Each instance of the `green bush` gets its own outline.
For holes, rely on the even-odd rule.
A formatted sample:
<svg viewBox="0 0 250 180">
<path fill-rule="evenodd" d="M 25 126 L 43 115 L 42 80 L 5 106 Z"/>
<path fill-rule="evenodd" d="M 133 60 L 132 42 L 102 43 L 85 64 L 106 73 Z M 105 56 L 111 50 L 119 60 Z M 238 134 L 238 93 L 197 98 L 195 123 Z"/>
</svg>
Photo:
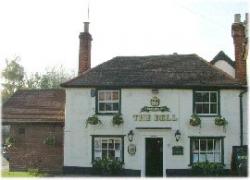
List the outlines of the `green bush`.
<svg viewBox="0 0 250 180">
<path fill-rule="evenodd" d="M 120 161 L 112 159 L 104 158 L 103 159 L 95 160 L 94 159 L 93 166 L 95 174 L 100 175 L 108 175 L 110 176 L 115 175 L 119 175 L 121 172 L 123 163 Z"/>
<path fill-rule="evenodd" d="M 14 145 L 16 141 L 15 140 L 14 138 L 10 136 L 10 138 L 9 136 L 6 140 L 6 145 L 9 146 L 9 147 Z"/>
<path fill-rule="evenodd" d="M 194 163 L 192 166 L 192 169 L 193 175 L 204 176 L 219 176 L 224 175 L 224 168 L 223 164 L 219 163 L 212 163 L 207 161 L 205 162 Z"/>
<path fill-rule="evenodd" d="M 225 120 L 226 119 L 221 116 L 217 117 L 215 119 L 215 125 L 222 126 L 223 126 L 227 125 L 227 121 Z"/>
</svg>

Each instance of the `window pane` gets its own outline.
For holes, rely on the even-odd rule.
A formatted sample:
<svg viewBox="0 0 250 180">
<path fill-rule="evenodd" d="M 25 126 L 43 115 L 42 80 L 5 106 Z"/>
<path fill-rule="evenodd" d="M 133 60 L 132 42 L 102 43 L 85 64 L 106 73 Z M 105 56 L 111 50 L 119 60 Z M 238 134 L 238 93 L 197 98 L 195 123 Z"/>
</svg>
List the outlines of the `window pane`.
<svg viewBox="0 0 250 180">
<path fill-rule="evenodd" d="M 207 92 L 205 92 L 201 94 L 202 96 L 202 102 L 209 102 L 209 93 Z"/>
<path fill-rule="evenodd" d="M 209 113 L 209 104 L 196 104 L 196 113 L 201 114 L 202 113 L 206 114 Z"/>
<path fill-rule="evenodd" d="M 217 93 L 213 92 L 211 92 L 210 95 L 210 102 L 217 102 Z"/>
<path fill-rule="evenodd" d="M 193 147 L 193 151 L 198 151 L 199 149 L 199 140 L 194 140 Z"/>
<path fill-rule="evenodd" d="M 118 111 L 118 103 L 113 103 L 113 111 Z"/>
<path fill-rule="evenodd" d="M 198 162 L 198 153 L 194 153 L 193 156 L 193 160 L 194 164 L 196 162 Z"/>
<path fill-rule="evenodd" d="M 197 114 L 198 112 L 198 114 L 203 112 L 202 109 L 202 104 L 196 104 L 196 110 L 195 108 L 196 112 Z"/>
<path fill-rule="evenodd" d="M 108 157 L 107 154 L 108 156 L 107 150 L 102 150 L 102 158 Z"/>
<path fill-rule="evenodd" d="M 215 148 L 214 148 L 216 152 L 220 151 L 220 140 L 215 140 Z"/>
<path fill-rule="evenodd" d="M 100 101 L 106 100 L 105 99 L 105 93 L 103 92 L 99 92 L 99 96 L 98 97 Z"/>
<path fill-rule="evenodd" d="M 120 150 L 120 144 L 116 143 L 115 146 L 115 150 Z"/>
<path fill-rule="evenodd" d="M 111 142 L 110 140 L 108 146 L 109 148 L 110 149 L 114 149 L 114 143 L 112 139 Z"/>
<path fill-rule="evenodd" d="M 221 153 L 215 153 L 215 162 L 221 162 Z"/>
<path fill-rule="evenodd" d="M 206 160 L 206 154 L 204 153 L 200 153 L 199 160 L 199 162 L 205 162 Z"/>
<path fill-rule="evenodd" d="M 206 140 L 200 140 L 200 151 L 206 151 Z"/>
<path fill-rule="evenodd" d="M 208 151 L 213 151 L 213 139 L 208 139 L 207 141 L 208 147 Z"/>
<path fill-rule="evenodd" d="M 217 113 L 217 104 L 210 104 L 210 113 L 215 113 L 213 114 Z"/>
<path fill-rule="evenodd" d="M 102 149 L 106 149 L 107 147 L 107 140 L 102 140 Z"/>
<path fill-rule="evenodd" d="M 114 159 L 115 157 L 115 151 L 113 150 L 109 150 L 108 152 L 108 156 L 110 159 Z"/>
<path fill-rule="evenodd" d="M 118 100 L 119 99 L 118 96 L 118 91 L 113 91 L 112 94 L 112 100 Z"/>
<path fill-rule="evenodd" d="M 106 93 L 106 97 L 105 100 L 111 100 L 111 92 L 104 92 Z"/>
<path fill-rule="evenodd" d="M 107 111 L 111 111 L 112 109 L 112 103 L 105 103 L 105 110 Z"/>
<path fill-rule="evenodd" d="M 202 94 L 197 92 L 195 94 L 195 102 L 202 102 Z"/>
<path fill-rule="evenodd" d="M 105 103 L 99 103 L 99 110 L 101 111 L 105 111 Z"/>
<path fill-rule="evenodd" d="M 209 162 L 214 162 L 214 158 L 213 153 L 207 153 L 206 157 Z"/>
</svg>

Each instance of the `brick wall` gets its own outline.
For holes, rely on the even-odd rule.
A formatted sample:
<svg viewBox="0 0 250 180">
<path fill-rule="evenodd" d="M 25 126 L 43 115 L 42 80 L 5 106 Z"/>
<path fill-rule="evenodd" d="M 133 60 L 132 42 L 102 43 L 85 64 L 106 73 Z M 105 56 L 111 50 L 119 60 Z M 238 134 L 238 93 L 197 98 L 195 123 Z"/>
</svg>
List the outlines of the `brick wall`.
<svg viewBox="0 0 250 180">
<path fill-rule="evenodd" d="M 45 125 L 41 124 L 32 124 L 20 125 L 11 125 L 10 131 L 10 135 L 15 138 L 15 143 L 8 151 L 10 160 L 9 161 L 9 165 L 10 171 L 26 170 L 29 168 L 37 168 L 41 171 L 46 172 L 62 172 L 63 162 L 63 125 L 55 125 L 49 124 Z M 50 146 L 44 143 L 44 141 L 48 135 L 54 135 L 56 138 L 56 142 L 54 146 Z M 22 132 L 24 128 L 24 134 Z"/>
</svg>

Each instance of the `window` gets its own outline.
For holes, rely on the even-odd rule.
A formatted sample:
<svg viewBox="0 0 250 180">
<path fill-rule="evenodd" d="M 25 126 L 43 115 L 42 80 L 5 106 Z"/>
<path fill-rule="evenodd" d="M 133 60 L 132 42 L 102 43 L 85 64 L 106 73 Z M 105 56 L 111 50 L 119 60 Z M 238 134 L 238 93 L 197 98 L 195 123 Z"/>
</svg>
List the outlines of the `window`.
<svg viewBox="0 0 250 180">
<path fill-rule="evenodd" d="M 99 90 L 98 93 L 98 113 L 118 113 L 119 111 L 119 104 L 120 100 L 119 90 Z"/>
<path fill-rule="evenodd" d="M 93 150 L 93 160 L 96 160 L 101 159 L 105 157 L 111 159 L 120 160 L 118 161 L 123 161 L 123 137 L 93 137 L 93 146 L 92 144 Z"/>
<path fill-rule="evenodd" d="M 218 91 L 194 91 L 194 113 L 200 115 L 217 115 L 218 113 L 218 108 L 219 110 L 218 103 Z"/>
<path fill-rule="evenodd" d="M 223 139 L 221 138 L 191 138 L 190 143 L 191 143 L 190 148 L 191 146 L 190 152 L 191 150 L 191 165 L 192 163 L 201 162 L 206 162 L 206 161 L 219 163 L 223 163 L 223 148 L 224 150 L 223 143 Z"/>
</svg>

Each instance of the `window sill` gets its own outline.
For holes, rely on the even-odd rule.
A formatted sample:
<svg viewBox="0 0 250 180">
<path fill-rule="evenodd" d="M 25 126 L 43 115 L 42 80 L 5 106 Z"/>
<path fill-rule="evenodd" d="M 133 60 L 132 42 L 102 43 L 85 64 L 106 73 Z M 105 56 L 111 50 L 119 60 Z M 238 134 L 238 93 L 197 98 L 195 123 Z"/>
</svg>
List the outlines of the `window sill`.
<svg viewBox="0 0 250 180">
<path fill-rule="evenodd" d="M 212 115 L 208 114 L 195 114 L 199 117 L 218 117 L 220 115 L 218 114 L 210 114 Z"/>
<path fill-rule="evenodd" d="M 95 114 L 100 115 L 102 115 L 107 116 L 105 115 L 110 116 L 117 114 L 119 114 L 119 112 L 109 113 L 99 113 L 101 112 Z"/>
</svg>

